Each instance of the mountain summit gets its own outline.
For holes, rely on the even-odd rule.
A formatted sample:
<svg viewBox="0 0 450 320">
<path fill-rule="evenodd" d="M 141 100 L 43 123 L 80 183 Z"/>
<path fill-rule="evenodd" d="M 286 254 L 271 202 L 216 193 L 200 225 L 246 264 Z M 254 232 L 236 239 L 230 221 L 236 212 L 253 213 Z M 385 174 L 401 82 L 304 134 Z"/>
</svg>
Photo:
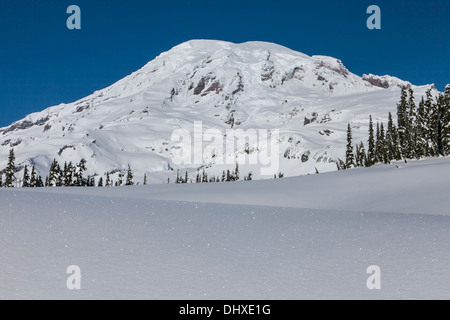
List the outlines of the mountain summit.
<svg viewBox="0 0 450 320">
<path fill-rule="evenodd" d="M 221 129 L 225 135 L 225 129 L 280 129 L 280 171 L 288 176 L 335 170 L 335 160 L 344 157 L 345 151 L 347 122 L 351 122 L 356 143 L 365 137 L 370 113 L 376 121 L 384 121 L 387 114 L 394 111 L 400 96 L 400 87 L 412 84 L 390 76 L 365 75 L 361 77 L 350 72 L 339 59 L 325 56 L 309 56 L 272 43 L 260 42 L 233 43 L 209 40 L 192 40 L 179 45 L 157 57 L 139 70 L 108 87 L 70 104 L 62 104 L 28 116 L 0 130 L 0 169 L 5 169 L 7 154 L 14 147 L 18 166 L 35 165 L 39 173 L 45 176 L 53 159 L 61 163 L 86 159 L 89 174 L 99 177 L 109 172 L 113 175 L 132 167 L 138 182 L 146 173 L 152 182 L 162 182 L 173 176 L 178 167 L 173 161 L 176 145 L 170 138 L 174 130 L 184 128 L 191 131 L 195 122 L 201 122 L 204 128 Z M 214 175 L 231 168 L 215 162 L 216 154 L 206 159 L 205 170 Z M 244 150 L 235 150 L 235 154 L 263 151 L 247 144 Z M 241 173 L 256 172 L 254 166 L 244 164 Z M 430 86 L 414 87 L 418 98 Z M 180 166 L 194 175 L 199 166 Z"/>
</svg>

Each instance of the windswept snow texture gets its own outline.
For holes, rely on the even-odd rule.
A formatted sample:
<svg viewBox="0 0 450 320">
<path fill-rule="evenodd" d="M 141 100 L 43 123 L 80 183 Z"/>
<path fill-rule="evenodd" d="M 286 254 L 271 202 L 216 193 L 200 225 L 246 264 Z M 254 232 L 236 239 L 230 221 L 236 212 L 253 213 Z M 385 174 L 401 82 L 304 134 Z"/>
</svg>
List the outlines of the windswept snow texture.
<svg viewBox="0 0 450 320">
<path fill-rule="evenodd" d="M 216 184 L 126 187 L 118 188 L 65 188 L 26 190 L 22 189 L 0 190 L 0 252 L 0 298 L 123 299 L 409 299 L 450 299 L 450 256 L 448 248 L 450 241 L 450 213 L 448 205 L 450 158 L 420 161 L 368 169 L 360 169 L 288 179 Z M 68 265 L 78 265 L 82 271 L 81 290 L 70 291 L 66 287 Z M 367 268 L 377 264 L 381 269 L 381 290 L 372 291 L 366 288 Z"/>
</svg>

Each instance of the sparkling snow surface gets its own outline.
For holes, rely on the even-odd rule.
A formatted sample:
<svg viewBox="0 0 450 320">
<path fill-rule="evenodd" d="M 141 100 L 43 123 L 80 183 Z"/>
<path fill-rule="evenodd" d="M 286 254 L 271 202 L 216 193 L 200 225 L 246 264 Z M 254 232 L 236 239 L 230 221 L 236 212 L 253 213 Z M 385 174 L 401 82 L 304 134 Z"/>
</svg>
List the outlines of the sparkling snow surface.
<svg viewBox="0 0 450 320">
<path fill-rule="evenodd" d="M 229 183 L 174 185 L 157 185 L 109 188 L 69 188 L 29 190 L 20 189 L 0 190 L 0 298 L 128 299 L 329 299 L 450 298 L 450 210 L 448 206 L 450 159 L 434 159 L 393 165 L 276 180 Z M 81 290 L 68 291 L 66 270 L 69 265 L 78 265 L 81 269 Z M 368 291 L 366 268 L 377 264 L 381 269 L 381 290 Z"/>
</svg>

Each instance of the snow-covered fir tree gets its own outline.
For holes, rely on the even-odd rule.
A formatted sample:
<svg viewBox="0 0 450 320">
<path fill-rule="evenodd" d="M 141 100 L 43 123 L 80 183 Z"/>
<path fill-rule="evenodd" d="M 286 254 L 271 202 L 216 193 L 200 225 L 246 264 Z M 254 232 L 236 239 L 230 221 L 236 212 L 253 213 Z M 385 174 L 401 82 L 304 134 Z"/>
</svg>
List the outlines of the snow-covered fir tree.
<svg viewBox="0 0 450 320">
<path fill-rule="evenodd" d="M 5 178 L 4 187 L 10 188 L 14 187 L 15 175 L 14 175 L 16 170 L 15 163 L 15 156 L 14 149 L 11 149 L 9 153 L 7 165 L 5 173 Z"/>
<path fill-rule="evenodd" d="M 36 172 L 35 167 L 33 164 L 31 171 L 30 178 L 30 184 L 29 186 L 33 188 L 34 188 L 38 186 L 37 176 Z"/>
<path fill-rule="evenodd" d="M 106 176 L 105 186 L 108 187 L 112 186 L 112 183 L 110 177 L 110 173 L 108 172 L 107 171 Z"/>
<path fill-rule="evenodd" d="M 26 166 L 25 164 L 24 171 L 22 181 L 22 187 L 26 188 L 29 187 L 30 187 L 30 177 L 27 164 Z"/>
<path fill-rule="evenodd" d="M 133 174 L 131 168 L 131 167 L 129 164 L 128 167 L 126 179 L 126 186 L 130 186 L 134 185 L 133 178 Z"/>
<path fill-rule="evenodd" d="M 60 182 L 61 180 L 61 169 L 56 159 L 54 159 L 51 165 L 49 171 L 47 187 L 54 187 L 61 186 Z"/>
<path fill-rule="evenodd" d="M 368 161 L 367 159 L 368 165 L 369 167 L 375 164 L 376 163 L 376 159 L 375 140 L 373 122 L 371 114 L 369 117 L 369 129 L 368 148 L 368 157 L 367 155 Z"/>
<path fill-rule="evenodd" d="M 84 174 L 87 169 L 86 166 L 86 161 L 83 157 L 77 165 L 76 164 L 75 174 L 75 178 L 74 185 L 77 186 L 86 186 L 87 184 L 87 180 L 88 179 L 84 178 Z"/>
<path fill-rule="evenodd" d="M 403 87 L 401 91 L 401 97 L 400 101 L 397 106 L 397 119 L 398 125 L 399 143 L 401 148 L 401 152 L 403 155 L 407 153 L 409 137 L 408 136 L 409 132 L 408 131 L 408 125 L 409 121 L 408 112 L 408 96 L 406 87 Z"/>
<path fill-rule="evenodd" d="M 447 85 L 445 89 L 443 103 L 444 101 L 444 105 L 443 107 L 444 111 L 443 122 L 442 134 L 443 150 L 443 154 L 446 156 L 450 155 L 450 85 Z"/>
<path fill-rule="evenodd" d="M 380 155 L 382 159 L 382 160 L 385 164 L 389 164 L 391 159 L 390 160 L 389 153 L 389 147 L 387 143 L 386 142 L 386 136 L 383 122 L 381 122 L 380 129 L 380 134 L 381 144 L 380 142 L 381 151 Z"/>
<path fill-rule="evenodd" d="M 347 141 L 346 154 L 346 158 L 345 165 L 347 169 L 349 169 L 355 166 L 354 152 L 353 148 L 352 135 L 351 127 L 350 123 L 348 123 L 347 132 Z"/>
</svg>

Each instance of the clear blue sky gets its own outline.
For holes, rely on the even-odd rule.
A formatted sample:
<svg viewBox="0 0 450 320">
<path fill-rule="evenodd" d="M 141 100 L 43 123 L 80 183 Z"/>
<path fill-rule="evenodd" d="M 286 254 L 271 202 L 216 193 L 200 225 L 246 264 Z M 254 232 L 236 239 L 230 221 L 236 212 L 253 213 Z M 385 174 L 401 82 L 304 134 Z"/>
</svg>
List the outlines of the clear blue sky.
<svg viewBox="0 0 450 320">
<path fill-rule="evenodd" d="M 309 55 L 328 55 L 341 59 L 350 71 L 359 75 L 365 73 L 390 74 L 419 85 L 434 82 L 440 91 L 450 80 L 450 0 L 334 0 L 294 1 L 280 0 L 168 0 L 122 1 L 110 0 L 0 0 L 0 126 L 5 126 L 31 113 L 61 103 L 72 102 L 109 85 L 138 69 L 159 54 L 182 42 L 192 39 L 215 39 L 239 42 L 254 40 L 274 42 Z M 367 7 L 373 3 L 381 8 L 382 30 L 366 29 Z M 81 8 L 82 30 L 67 30 L 67 7 L 73 4 Z"/>
</svg>

